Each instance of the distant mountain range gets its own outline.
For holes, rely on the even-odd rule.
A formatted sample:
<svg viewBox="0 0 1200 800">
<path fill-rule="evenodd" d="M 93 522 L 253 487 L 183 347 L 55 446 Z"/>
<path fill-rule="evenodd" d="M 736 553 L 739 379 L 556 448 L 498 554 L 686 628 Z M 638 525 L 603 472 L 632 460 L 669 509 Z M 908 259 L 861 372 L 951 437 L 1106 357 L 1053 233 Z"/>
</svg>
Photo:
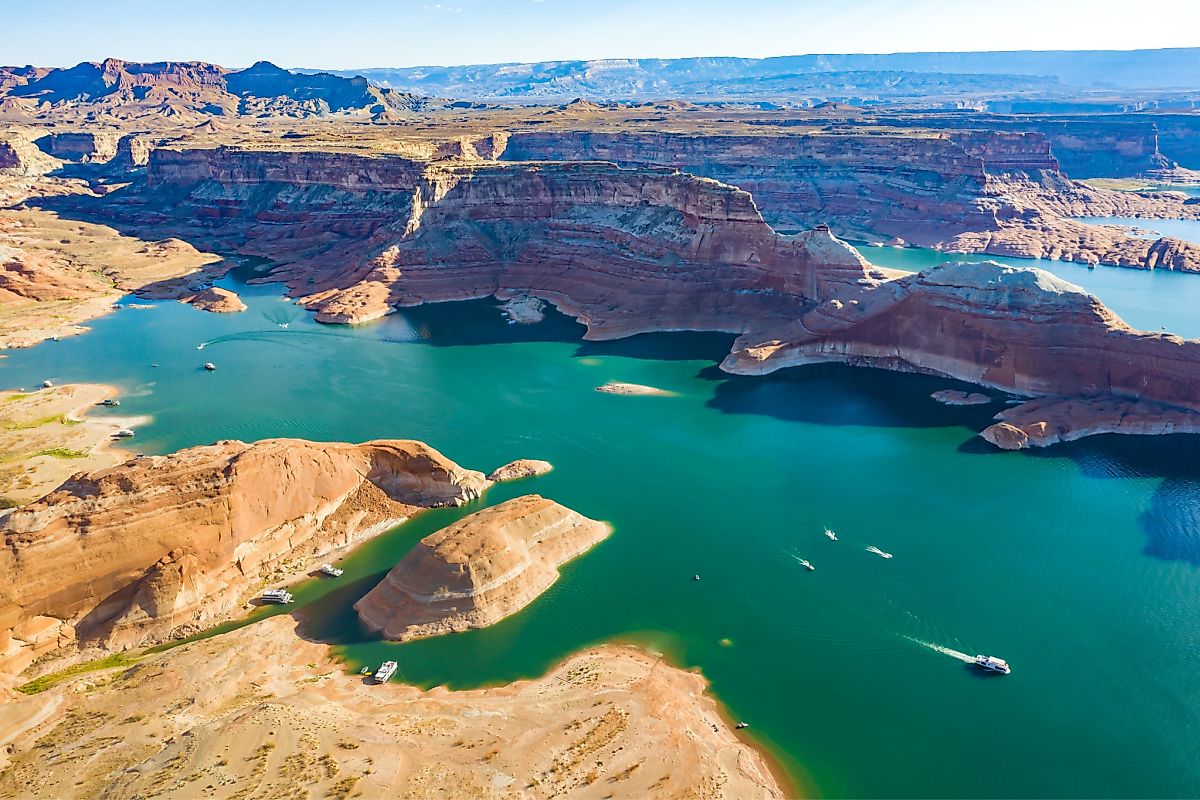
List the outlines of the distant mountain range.
<svg viewBox="0 0 1200 800">
<path fill-rule="evenodd" d="M 1193 90 L 1200 88 L 1200 48 L 1124 51 L 1043 51 L 801 55 L 760 59 L 734 58 L 628 59 L 402 68 L 373 68 L 336 73 L 364 77 L 375 84 L 405 92 L 467 99 L 535 102 L 576 97 L 604 100 L 680 98 L 710 100 L 807 95 L 823 100 L 881 100 L 941 94 L 1022 94 L 1077 95 L 1104 91 Z"/>
<path fill-rule="evenodd" d="M 82 114 L 88 119 L 139 119 L 231 117 L 301 117 L 342 114 L 387 118 L 389 114 L 439 105 L 438 101 L 370 84 L 364 77 L 290 71 L 263 60 L 244 70 L 232 70 L 206 62 L 170 62 L 138 63 L 109 58 L 101 62 L 85 62 L 69 68 L 0 67 L 0 110 L 36 115 L 53 112 L 58 121 Z"/>
</svg>

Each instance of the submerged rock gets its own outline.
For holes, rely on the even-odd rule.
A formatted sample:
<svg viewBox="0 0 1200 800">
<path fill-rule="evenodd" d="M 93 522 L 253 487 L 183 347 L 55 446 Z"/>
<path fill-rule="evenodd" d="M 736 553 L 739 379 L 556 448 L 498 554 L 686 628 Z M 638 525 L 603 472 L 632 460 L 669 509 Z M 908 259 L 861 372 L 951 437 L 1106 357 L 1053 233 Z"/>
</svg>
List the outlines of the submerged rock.
<svg viewBox="0 0 1200 800">
<path fill-rule="evenodd" d="M 385 579 L 354 605 L 366 628 L 396 642 L 489 626 L 529 605 L 559 578 L 558 566 L 583 553 L 611 533 L 609 525 L 585 517 L 557 503 L 537 495 L 526 495 L 475 513 L 427 537 L 387 574 Z"/>
<path fill-rule="evenodd" d="M 988 395 L 976 392 L 969 393 L 957 390 L 938 390 L 930 395 L 932 399 L 945 405 L 958 406 L 980 405 L 990 403 L 991 399 Z"/>
</svg>

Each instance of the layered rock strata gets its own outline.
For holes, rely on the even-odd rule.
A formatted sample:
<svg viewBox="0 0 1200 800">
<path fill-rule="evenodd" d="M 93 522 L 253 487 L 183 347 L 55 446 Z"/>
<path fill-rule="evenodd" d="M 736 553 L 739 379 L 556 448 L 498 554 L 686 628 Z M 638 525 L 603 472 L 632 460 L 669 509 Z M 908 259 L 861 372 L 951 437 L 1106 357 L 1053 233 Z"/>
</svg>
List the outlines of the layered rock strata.
<svg viewBox="0 0 1200 800">
<path fill-rule="evenodd" d="M 425 163 L 409 158 L 323 153 L 266 153 L 220 149 L 153 153 L 149 170 L 151 189 L 203 224 L 187 223 L 187 235 L 284 262 L 273 274 L 326 322 L 362 322 L 388 313 L 398 306 L 492 296 L 541 298 L 583 321 L 589 339 L 612 339 L 653 330 L 713 330 L 741 334 L 723 368 L 736 372 L 767 372 L 789 365 L 833 360 L 936 374 L 1030 395 L 1126 397 L 1194 409 L 1196 345 L 1174 337 L 1135 333 L 1086 293 L 1041 271 L 951 263 L 905 279 L 874 267 L 822 225 L 798 235 L 781 235 L 766 225 L 749 193 L 714 180 L 658 169 L 625 169 L 601 162 Z M 1120 231 L 1124 242 L 1140 241 L 1152 266 L 1188 269 L 1192 251 L 1170 243 L 1133 240 Z M 989 184 L 982 159 L 959 147 L 958 167 L 962 181 Z M 1064 221 L 1081 229 L 1115 237 L 1118 231 Z M 980 249 L 1000 248 L 1005 240 L 993 236 Z M 1043 218 L 1032 208 L 1023 231 Z M 1077 257 L 1078 250 L 1036 254 Z M 1002 165 L 1019 156 L 988 156 Z M 1056 329 L 1053 347 L 1046 337 L 1047 324 Z M 764 152 L 752 149 L 745 159 L 759 161 Z"/>
<path fill-rule="evenodd" d="M 591 548 L 612 532 L 607 524 L 589 519 L 539 495 L 528 495 L 479 511 L 425 538 L 389 572 L 385 579 L 354 605 L 365 628 L 388 639 L 401 641 L 490 626 L 530 604 L 559 578 L 558 567 Z"/>
<path fill-rule="evenodd" d="M 463 469 L 428 446 L 414 441 L 379 441 L 358 445 L 275 439 L 249 445 L 234 441 L 183 450 L 169 456 L 142 457 L 90 475 L 78 474 L 41 500 L 0 517 L 5 547 L 0 559 L 0 669 L 18 673 L 41 653 L 74 640 L 117 649 L 150 642 L 211 624 L 236 609 L 265 579 L 312 566 L 310 560 L 378 533 L 427 507 L 459 504 L 478 497 L 489 484 L 481 473 Z"/>
<path fill-rule="evenodd" d="M 1156 242 L 1121 236 L 1064 218 L 1074 215 L 1200 218 L 1200 208 L 1188 207 L 1181 196 L 1161 192 L 1147 195 L 1088 187 L 1061 174 L 1047 138 L 1040 133 L 965 130 L 944 132 L 764 132 L 758 135 L 584 131 L 553 131 L 511 134 L 501 158 L 515 160 L 604 160 L 628 167 L 667 167 L 723 181 L 751 192 L 766 221 L 784 231 L 828 222 L 844 235 L 876 241 L 902 237 L 914 245 L 964 252 L 1200 271 L 1200 247 L 1168 236 Z"/>
<path fill-rule="evenodd" d="M 780 236 L 764 223 L 749 193 L 715 181 L 661 170 L 626 170 L 602 163 L 490 164 L 424 164 L 409 159 L 321 153 L 257 153 L 228 150 L 174 152 L 159 150 L 150 159 L 149 183 L 161 196 L 179 198 L 178 209 L 208 223 L 188 226 L 188 234 L 218 246 L 236 241 L 243 251 L 280 261 L 271 278 L 283 281 L 325 322 L 364 322 L 389 312 L 393 307 L 439 301 L 522 295 L 551 301 L 589 326 L 588 338 L 602 339 L 661 329 L 741 330 L 745 320 L 760 315 L 793 316 L 797 307 L 837 291 L 837 285 L 887 277 L 823 229 L 794 237 Z"/>
</svg>

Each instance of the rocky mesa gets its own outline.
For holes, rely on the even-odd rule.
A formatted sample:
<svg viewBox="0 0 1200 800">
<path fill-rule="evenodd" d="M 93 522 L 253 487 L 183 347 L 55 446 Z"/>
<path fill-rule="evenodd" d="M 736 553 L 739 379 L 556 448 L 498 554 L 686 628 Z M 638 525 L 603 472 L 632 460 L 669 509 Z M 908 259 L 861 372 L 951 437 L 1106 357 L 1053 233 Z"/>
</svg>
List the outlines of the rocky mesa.
<svg viewBox="0 0 1200 800">
<path fill-rule="evenodd" d="M 312 559 L 379 533 L 425 508 L 459 504 L 478 497 L 489 485 L 481 473 L 464 469 L 426 445 L 413 441 L 377 441 L 356 445 L 275 438 L 248 445 L 234 440 L 183 450 L 168 456 L 141 457 L 96 473 L 77 475 L 36 503 L 8 512 L 0 521 L 5 544 L 0 563 L 0 670 L 18 673 L 41 654 L 76 642 L 118 649 L 154 642 L 211 625 L 235 610 L 266 580 L 311 567 Z"/>
<path fill-rule="evenodd" d="M 475 513 L 421 540 L 388 574 L 384 580 L 354 605 L 365 628 L 396 642 L 489 626 L 529 605 L 558 579 L 558 567 L 591 548 L 610 534 L 610 527 L 538 495 L 526 495 Z"/>
</svg>

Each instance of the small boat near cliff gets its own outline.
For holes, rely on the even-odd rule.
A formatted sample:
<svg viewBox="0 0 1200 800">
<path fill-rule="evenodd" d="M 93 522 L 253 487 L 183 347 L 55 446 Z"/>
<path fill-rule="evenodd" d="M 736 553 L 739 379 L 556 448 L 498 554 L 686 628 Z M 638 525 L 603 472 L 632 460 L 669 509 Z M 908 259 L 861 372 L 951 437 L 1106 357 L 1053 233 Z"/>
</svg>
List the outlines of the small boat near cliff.
<svg viewBox="0 0 1200 800">
<path fill-rule="evenodd" d="M 977 655 L 974 660 L 974 665 L 982 669 L 1007 675 L 1012 671 L 1009 664 L 1004 660 L 997 657 Z"/>
<path fill-rule="evenodd" d="M 866 551 L 873 553 L 883 558 L 888 559 L 894 558 L 892 554 L 885 552 L 876 547 L 874 545 L 865 547 Z"/>
<path fill-rule="evenodd" d="M 273 604 L 289 604 L 293 602 L 293 596 L 285 589 L 268 589 L 263 592 L 262 597 L 263 602 Z"/>
<path fill-rule="evenodd" d="M 130 429 L 119 429 L 111 435 L 115 438 L 131 438 L 135 436 L 135 432 Z"/>
<path fill-rule="evenodd" d="M 398 663 L 394 661 L 385 661 L 378 670 L 374 673 L 374 679 L 376 683 L 385 683 L 395 673 L 398 668 Z"/>
<path fill-rule="evenodd" d="M 320 566 L 319 571 L 323 574 L 332 577 L 339 577 L 343 574 L 343 570 L 327 563 Z"/>
</svg>

